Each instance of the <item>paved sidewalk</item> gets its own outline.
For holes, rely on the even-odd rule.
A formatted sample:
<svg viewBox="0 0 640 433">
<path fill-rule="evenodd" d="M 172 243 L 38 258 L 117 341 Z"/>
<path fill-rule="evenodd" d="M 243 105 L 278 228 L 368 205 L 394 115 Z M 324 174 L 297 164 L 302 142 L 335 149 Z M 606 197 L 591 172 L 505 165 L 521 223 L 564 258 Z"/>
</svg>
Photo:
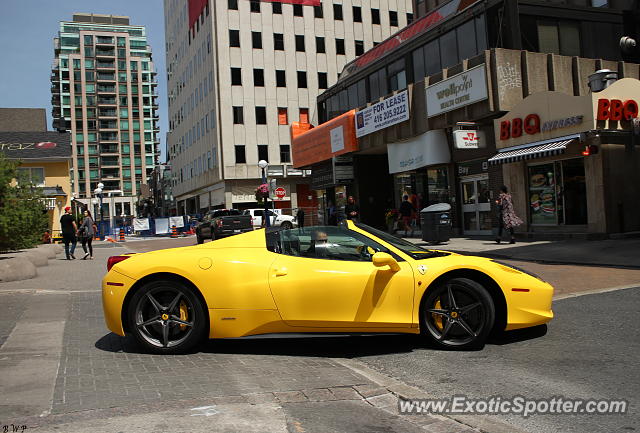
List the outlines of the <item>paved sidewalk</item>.
<svg viewBox="0 0 640 433">
<path fill-rule="evenodd" d="M 430 244 L 418 238 L 407 238 L 405 239 L 425 248 L 433 248 L 465 254 L 473 254 L 487 257 L 547 263 L 589 265 L 640 269 L 640 239 L 611 239 L 594 241 L 582 240 L 542 241 L 519 241 L 515 244 L 504 243 L 498 244 L 489 238 L 453 238 L 446 242 L 436 245 Z"/>
</svg>

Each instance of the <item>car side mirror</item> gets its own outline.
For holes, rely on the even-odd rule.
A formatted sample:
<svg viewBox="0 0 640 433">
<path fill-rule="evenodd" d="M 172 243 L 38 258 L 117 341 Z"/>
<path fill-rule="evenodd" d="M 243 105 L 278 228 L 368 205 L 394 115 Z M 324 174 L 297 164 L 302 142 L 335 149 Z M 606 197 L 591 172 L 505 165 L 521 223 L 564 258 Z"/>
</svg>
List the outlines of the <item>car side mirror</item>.
<svg viewBox="0 0 640 433">
<path fill-rule="evenodd" d="M 396 272 L 400 270 L 400 267 L 398 263 L 390 254 L 382 252 L 378 252 L 373 255 L 372 260 L 374 266 L 379 267 L 389 266 L 391 271 Z"/>
</svg>

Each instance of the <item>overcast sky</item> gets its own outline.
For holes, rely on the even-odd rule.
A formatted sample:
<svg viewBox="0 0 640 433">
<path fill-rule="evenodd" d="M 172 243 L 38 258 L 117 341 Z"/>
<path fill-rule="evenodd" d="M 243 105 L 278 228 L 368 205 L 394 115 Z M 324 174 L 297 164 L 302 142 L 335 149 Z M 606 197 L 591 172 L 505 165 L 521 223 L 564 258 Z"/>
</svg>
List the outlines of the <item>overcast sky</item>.
<svg viewBox="0 0 640 433">
<path fill-rule="evenodd" d="M 54 56 L 53 39 L 57 34 L 60 21 L 70 21 L 74 12 L 122 15 L 129 16 L 131 25 L 145 25 L 147 32 L 148 42 L 152 47 L 153 59 L 157 72 L 159 99 L 161 161 L 165 162 L 165 139 L 168 126 L 167 112 L 164 37 L 163 0 L 0 0 L 0 51 L 1 55 L 0 68 L 0 107 L 31 108 L 46 108 L 49 128 L 51 130 L 51 104 L 50 79 L 51 67 Z"/>
</svg>

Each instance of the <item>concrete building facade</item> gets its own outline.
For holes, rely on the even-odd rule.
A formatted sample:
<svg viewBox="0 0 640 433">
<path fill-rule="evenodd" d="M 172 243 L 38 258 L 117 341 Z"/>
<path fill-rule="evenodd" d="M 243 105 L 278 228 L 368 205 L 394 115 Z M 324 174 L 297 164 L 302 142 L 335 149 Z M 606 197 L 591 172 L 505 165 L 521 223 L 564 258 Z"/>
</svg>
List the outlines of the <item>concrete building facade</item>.
<svg viewBox="0 0 640 433">
<path fill-rule="evenodd" d="M 104 186 L 103 191 L 108 200 L 104 200 L 101 214 L 105 219 L 123 215 L 135 215 L 136 200 L 159 158 L 159 132 L 156 95 L 156 74 L 144 26 L 131 25 L 128 17 L 90 14 L 74 14 L 72 20 L 60 22 L 59 36 L 54 39 L 55 57 L 51 76 L 54 129 L 70 131 L 73 142 L 71 180 L 75 199 L 97 211 L 97 202 L 93 192 L 101 182 Z"/>
<path fill-rule="evenodd" d="M 165 9 L 170 128 L 167 149 L 173 177 L 173 194 L 177 200 L 178 214 L 195 214 L 217 207 L 256 208 L 255 190 L 261 182 L 261 172 L 256 163 L 264 159 L 270 164 L 266 174 L 286 190 L 286 196 L 275 205 L 282 208 L 316 206 L 316 196 L 310 193 L 308 171 L 292 169 L 289 125 L 292 121 L 316 119 L 316 96 L 337 81 L 340 72 L 346 64 L 412 21 L 411 0 L 383 1 L 379 0 L 307 1 L 192 0 L 187 3 L 174 0 L 165 0 Z"/>
</svg>

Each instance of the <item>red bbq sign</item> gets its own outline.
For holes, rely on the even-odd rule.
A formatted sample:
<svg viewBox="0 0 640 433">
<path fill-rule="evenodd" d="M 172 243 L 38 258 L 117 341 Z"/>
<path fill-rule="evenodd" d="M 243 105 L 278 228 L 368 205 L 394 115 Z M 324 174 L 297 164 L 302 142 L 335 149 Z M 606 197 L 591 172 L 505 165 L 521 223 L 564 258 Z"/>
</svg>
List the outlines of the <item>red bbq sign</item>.
<svg viewBox="0 0 640 433">
<path fill-rule="evenodd" d="M 277 199 L 282 200 L 286 195 L 286 191 L 283 187 L 279 187 L 274 190 L 275 195 Z"/>
</svg>

